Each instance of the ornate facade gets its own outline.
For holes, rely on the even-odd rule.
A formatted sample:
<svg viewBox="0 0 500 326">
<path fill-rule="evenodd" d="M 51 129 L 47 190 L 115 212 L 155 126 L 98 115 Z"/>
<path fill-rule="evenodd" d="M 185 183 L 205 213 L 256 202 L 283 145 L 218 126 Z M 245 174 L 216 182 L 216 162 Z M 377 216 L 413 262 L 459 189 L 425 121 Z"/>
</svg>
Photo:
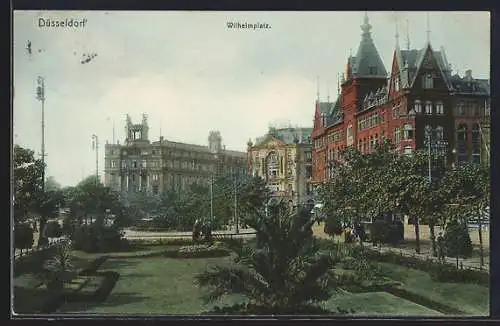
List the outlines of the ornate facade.
<svg viewBox="0 0 500 326">
<path fill-rule="evenodd" d="M 222 138 L 219 132 L 211 131 L 208 138 L 208 146 L 197 145 L 170 141 L 162 137 L 157 141 L 150 142 L 148 135 L 149 128 L 146 115 L 144 115 L 141 124 L 133 124 L 128 114 L 125 129 L 127 135 L 124 144 L 105 144 L 105 184 L 117 191 L 130 193 L 143 191 L 148 193 L 159 194 L 171 190 L 179 192 L 186 190 L 192 183 L 203 184 L 210 184 L 211 178 L 223 174 L 227 174 L 243 176 L 247 171 L 247 153 L 228 150 L 222 144 Z"/>
<path fill-rule="evenodd" d="M 462 78 L 457 74 L 452 74 L 444 49 L 434 50 L 429 40 L 422 49 L 410 49 L 407 41 L 407 49 L 402 50 L 397 43 L 393 54 L 391 72 L 387 73 L 373 41 L 368 16 L 365 14 L 361 40 L 356 56 L 350 56 L 347 61 L 346 70 L 342 77 L 337 101 L 333 102 L 316 100 L 313 133 L 313 179 L 315 183 L 323 182 L 333 176 L 336 162 L 341 161 L 340 151 L 349 146 L 356 146 L 363 154 L 373 150 L 377 142 L 389 137 L 401 152 L 410 153 L 416 149 L 426 148 L 432 143 L 432 150 L 442 151 L 447 163 L 468 161 L 479 162 L 489 156 L 489 113 L 490 91 L 489 80 L 474 79 L 470 70 Z"/>
<path fill-rule="evenodd" d="M 301 204 L 312 204 L 312 189 L 311 185 L 312 175 L 312 145 L 311 136 L 312 128 L 284 128 L 280 129 L 270 128 L 269 132 L 265 136 L 258 138 L 254 145 L 250 140 L 248 144 L 248 170 L 250 175 L 255 176 L 259 176 L 265 180 L 273 198 L 290 202 L 294 205 Z"/>
</svg>

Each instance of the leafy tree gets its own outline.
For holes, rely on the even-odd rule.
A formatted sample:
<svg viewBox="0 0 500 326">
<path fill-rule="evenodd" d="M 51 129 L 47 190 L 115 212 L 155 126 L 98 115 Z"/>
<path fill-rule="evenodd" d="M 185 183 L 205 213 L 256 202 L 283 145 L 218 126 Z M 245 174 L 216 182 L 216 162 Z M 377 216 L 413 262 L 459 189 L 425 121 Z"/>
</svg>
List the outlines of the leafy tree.
<svg viewBox="0 0 500 326">
<path fill-rule="evenodd" d="M 444 247 L 446 256 L 452 257 L 456 258 L 458 267 L 458 257 L 466 258 L 471 256 L 473 248 L 468 229 L 467 224 L 462 221 L 452 220 L 447 224 L 446 229 L 444 236 Z"/>
<path fill-rule="evenodd" d="M 33 230 L 29 225 L 25 224 L 16 224 L 14 230 L 14 246 L 16 249 L 20 249 L 22 253 L 23 248 L 24 249 L 31 249 L 34 243 Z"/>
<path fill-rule="evenodd" d="M 57 182 L 53 176 L 50 176 L 46 179 L 45 184 L 45 190 L 48 191 L 57 191 L 62 189 L 61 185 Z"/>
<path fill-rule="evenodd" d="M 334 267 L 336 260 L 330 253 L 321 252 L 310 230 L 311 222 L 290 213 L 289 208 L 284 205 L 269 207 L 269 216 L 265 216 L 262 210 L 255 210 L 253 215 L 248 214 L 244 222 L 257 231 L 257 245 L 253 246 L 238 240 L 226 240 L 227 247 L 236 257 L 233 265 L 217 265 L 207 270 L 196 278 L 199 285 L 207 290 L 207 299 L 212 302 L 226 294 L 243 294 L 248 298 L 256 311 L 239 311 L 245 313 L 260 313 L 264 311 L 277 314 L 284 313 L 292 313 L 310 307 L 313 303 L 330 297 L 329 271 Z"/>
<path fill-rule="evenodd" d="M 51 221 L 53 222 L 48 222 L 46 226 L 46 236 L 50 238 L 57 238 L 62 236 L 62 229 L 59 223 L 55 221 Z"/>
</svg>

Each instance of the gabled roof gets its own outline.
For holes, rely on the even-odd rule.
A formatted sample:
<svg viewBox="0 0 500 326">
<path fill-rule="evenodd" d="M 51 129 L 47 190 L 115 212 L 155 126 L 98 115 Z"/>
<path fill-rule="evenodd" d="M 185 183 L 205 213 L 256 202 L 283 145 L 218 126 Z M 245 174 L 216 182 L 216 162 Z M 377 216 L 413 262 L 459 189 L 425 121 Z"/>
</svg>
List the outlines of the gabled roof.
<svg viewBox="0 0 500 326">
<path fill-rule="evenodd" d="M 254 146 L 261 146 L 267 143 L 272 141 L 276 141 L 283 145 L 288 144 L 294 144 L 297 139 L 299 143 L 303 144 L 307 144 L 311 143 L 311 135 L 314 128 L 304 127 L 290 127 L 288 128 L 274 129 L 272 134 L 269 133 L 262 137 L 257 138 Z"/>
<path fill-rule="evenodd" d="M 351 59 L 352 66 L 354 75 L 359 78 L 387 78 L 387 72 L 380 56 L 372 39 L 370 31 L 372 27 L 369 23 L 368 15 L 365 12 L 364 22 L 361 28 L 363 32 L 361 40 L 355 57 Z"/>
<path fill-rule="evenodd" d="M 474 79 L 471 75 L 467 76 L 461 77 L 457 74 L 450 77 L 450 82 L 455 93 L 460 94 L 470 94 L 490 96 L 490 84 L 489 80 L 485 79 Z"/>
<path fill-rule="evenodd" d="M 418 53 L 416 64 L 416 69 L 411 79 L 410 87 L 412 87 L 414 84 L 421 68 L 425 58 L 429 55 L 431 56 L 430 60 L 434 59 L 436 63 L 438 71 L 439 71 L 448 89 L 451 89 L 451 85 L 450 85 L 448 77 L 445 71 L 449 70 L 448 67 L 444 67 L 444 59 L 439 51 L 433 51 L 432 47 L 430 43 L 428 43 L 425 48 L 421 49 Z"/>
<path fill-rule="evenodd" d="M 343 120 L 342 119 L 341 111 L 342 105 L 342 100 L 343 100 L 342 96 L 337 97 L 337 101 L 330 106 L 330 111 L 329 111 L 327 116 L 326 117 L 326 127 L 328 127 L 338 123 Z"/>
</svg>

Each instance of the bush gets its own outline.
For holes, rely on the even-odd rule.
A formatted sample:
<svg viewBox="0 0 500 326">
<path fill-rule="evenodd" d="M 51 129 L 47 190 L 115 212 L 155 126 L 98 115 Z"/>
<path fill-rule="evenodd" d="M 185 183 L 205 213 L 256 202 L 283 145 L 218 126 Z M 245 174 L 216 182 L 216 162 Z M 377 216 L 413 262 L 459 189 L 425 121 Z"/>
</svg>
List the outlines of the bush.
<svg viewBox="0 0 500 326">
<path fill-rule="evenodd" d="M 324 230 L 325 233 L 331 236 L 337 235 L 341 235 L 343 231 L 343 229 L 340 220 L 335 216 L 328 216 L 325 223 Z"/>
<path fill-rule="evenodd" d="M 195 244 L 191 238 L 166 238 L 154 239 L 150 239 L 144 238 L 146 239 L 138 239 L 128 240 L 131 246 L 136 245 L 182 245 L 180 246 L 187 245 L 191 245 Z"/>
<path fill-rule="evenodd" d="M 83 275 L 87 276 L 90 275 L 95 274 L 97 270 L 108 258 L 108 256 L 102 256 L 97 258 L 90 261 L 87 266 L 86 266 L 82 268 L 77 271 L 78 275 Z"/>
<path fill-rule="evenodd" d="M 47 223 L 45 231 L 46 236 L 50 238 L 58 238 L 62 236 L 62 229 L 58 222 L 52 221 Z"/>
<path fill-rule="evenodd" d="M 382 243 L 386 243 L 388 238 L 389 238 L 390 233 L 389 232 L 389 225 L 386 221 L 382 220 L 376 220 L 371 224 L 370 229 L 370 237 L 372 242 L 376 244 Z"/>
<path fill-rule="evenodd" d="M 15 226 L 14 233 L 14 245 L 16 249 L 28 249 L 32 248 L 34 243 L 33 230 L 29 225 L 24 224 L 20 224 Z"/>
<path fill-rule="evenodd" d="M 444 250 L 446 256 L 452 257 L 456 257 L 467 258 L 472 256 L 473 249 L 472 244 L 469 233 L 466 223 L 461 223 L 455 220 L 451 220 L 446 226 L 445 233 L 443 238 Z"/>
<path fill-rule="evenodd" d="M 73 245 L 75 250 L 80 250 L 91 253 L 102 252 L 107 252 L 126 251 L 130 249 L 130 246 L 127 240 L 123 238 L 123 235 L 119 228 L 115 226 L 105 226 L 101 224 L 94 224 L 90 225 L 84 225 L 77 227 L 72 237 Z"/>
</svg>

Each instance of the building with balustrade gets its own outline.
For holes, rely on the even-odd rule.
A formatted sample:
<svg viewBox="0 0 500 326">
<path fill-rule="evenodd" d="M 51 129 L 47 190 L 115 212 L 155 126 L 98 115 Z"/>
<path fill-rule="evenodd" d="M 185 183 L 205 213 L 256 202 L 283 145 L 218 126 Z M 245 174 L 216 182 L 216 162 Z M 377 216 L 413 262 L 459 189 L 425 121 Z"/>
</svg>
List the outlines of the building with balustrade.
<svg viewBox="0 0 500 326">
<path fill-rule="evenodd" d="M 289 127 L 283 128 L 277 128 L 271 127 L 266 135 L 256 139 L 255 143 L 248 141 L 248 173 L 252 176 L 258 176 L 264 179 L 268 187 L 271 191 L 272 201 L 284 201 L 295 206 L 299 204 L 312 204 L 312 141 L 311 136 L 312 128 Z"/>
<path fill-rule="evenodd" d="M 312 162 L 312 176 L 315 184 L 324 182 L 333 176 L 336 162 L 341 162 L 341 151 L 350 146 L 355 146 L 363 153 L 370 153 L 382 139 L 389 138 L 400 152 L 410 153 L 417 149 L 428 149 L 441 153 L 445 158 L 445 164 L 469 161 L 478 163 L 489 159 L 490 89 L 489 80 L 474 78 L 471 70 L 467 70 L 464 76 L 453 73 L 443 47 L 436 51 L 431 44 L 429 34 L 425 45 L 419 49 L 411 49 L 408 37 L 405 49 L 400 48 L 397 36 L 390 72 L 386 70 L 372 38 L 368 15 L 365 14 L 360 43 L 356 55 L 348 57 L 345 72 L 339 82 L 338 98 L 334 101 L 323 101 L 317 96 L 314 115 Z"/>
<path fill-rule="evenodd" d="M 141 124 L 132 124 L 131 117 L 127 115 L 125 130 L 126 138 L 124 143 L 105 144 L 105 185 L 119 192 L 129 193 L 144 192 L 154 194 L 159 194 L 170 190 L 178 192 L 185 191 L 192 183 L 208 185 L 213 178 L 223 174 L 226 175 L 245 176 L 247 172 L 247 152 L 227 150 L 222 143 L 222 137 L 218 131 L 210 131 L 208 139 L 208 146 L 170 141 L 161 137 L 156 141 L 150 141 L 148 136 L 149 130 L 147 116 L 143 115 Z"/>
</svg>

